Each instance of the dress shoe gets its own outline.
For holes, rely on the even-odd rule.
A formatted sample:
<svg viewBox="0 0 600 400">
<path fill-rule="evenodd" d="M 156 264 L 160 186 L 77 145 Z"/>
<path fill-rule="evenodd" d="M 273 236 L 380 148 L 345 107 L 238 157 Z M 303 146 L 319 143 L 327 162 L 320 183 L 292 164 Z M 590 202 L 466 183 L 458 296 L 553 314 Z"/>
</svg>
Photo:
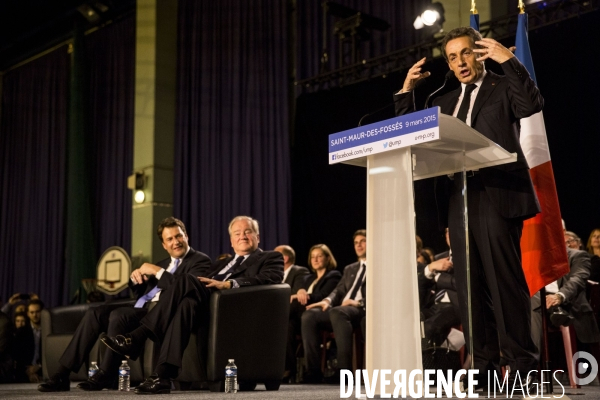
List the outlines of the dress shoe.
<svg viewBox="0 0 600 400">
<path fill-rule="evenodd" d="M 171 386 L 171 380 L 167 378 L 161 378 L 156 375 L 151 375 L 140 385 L 135 389 L 135 394 L 170 394 Z"/>
<path fill-rule="evenodd" d="M 78 384 L 77 387 L 85 391 L 99 391 L 106 388 L 107 389 L 113 388 L 115 383 L 115 379 L 111 378 L 100 368 L 91 378 Z"/>
<path fill-rule="evenodd" d="M 117 335 L 113 337 L 106 336 L 101 339 L 104 344 L 110 349 L 114 352 L 132 360 L 136 360 L 139 356 L 144 343 L 136 343 L 130 336 L 126 334 L 127 335 Z"/>
<path fill-rule="evenodd" d="M 561 307 L 557 306 L 550 309 L 550 320 L 552 324 L 556 327 L 567 326 L 571 324 L 573 320 L 573 316 Z"/>
<path fill-rule="evenodd" d="M 68 376 L 64 376 L 60 374 L 55 374 L 46 382 L 38 385 L 38 391 L 43 392 L 53 392 L 70 391 L 70 381 Z"/>
</svg>

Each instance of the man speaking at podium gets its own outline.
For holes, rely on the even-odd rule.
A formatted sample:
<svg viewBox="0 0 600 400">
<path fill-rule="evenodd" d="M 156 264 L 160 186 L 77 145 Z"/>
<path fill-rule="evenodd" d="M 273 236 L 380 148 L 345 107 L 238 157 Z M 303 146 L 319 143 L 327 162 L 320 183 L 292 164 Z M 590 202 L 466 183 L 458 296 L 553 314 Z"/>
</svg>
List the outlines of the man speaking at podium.
<svg viewBox="0 0 600 400">
<path fill-rule="evenodd" d="M 496 371 L 500 378 L 499 367 L 500 351 L 511 370 L 509 379 L 515 379 L 516 370 L 524 383 L 530 370 L 537 370 L 538 351 L 531 337 L 530 310 L 530 295 L 521 264 L 520 240 L 524 221 L 541 211 L 529 173 L 529 168 L 519 142 L 520 129 L 519 120 L 543 110 L 543 98 L 527 71 L 510 50 L 491 38 L 483 38 L 475 29 L 464 27 L 451 30 L 442 41 L 442 53 L 454 75 L 461 83 L 460 88 L 436 98 L 433 104 L 441 108 L 441 112 L 458 118 L 508 151 L 517 154 L 516 162 L 469 172 L 467 180 L 472 306 L 474 368 L 479 370 L 478 386 L 486 387 L 488 371 Z M 448 222 L 451 236 L 457 245 L 452 248 L 463 330 L 468 335 L 466 259 L 465 242 L 465 231 L 463 220 L 462 174 L 458 173 L 454 175 L 449 201 Z M 413 89 L 418 81 L 429 76 L 430 72 L 422 72 L 424 57 L 410 68 L 401 91 L 395 95 L 397 115 L 413 112 Z M 504 77 L 485 70 L 485 59 L 492 59 L 502 66 Z"/>
</svg>

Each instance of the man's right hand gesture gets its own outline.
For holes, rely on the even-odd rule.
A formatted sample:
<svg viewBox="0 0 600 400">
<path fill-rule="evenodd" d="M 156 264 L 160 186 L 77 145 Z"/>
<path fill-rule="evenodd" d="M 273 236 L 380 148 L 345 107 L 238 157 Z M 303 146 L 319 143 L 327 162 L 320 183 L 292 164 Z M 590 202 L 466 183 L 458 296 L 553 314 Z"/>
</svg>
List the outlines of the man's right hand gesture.
<svg viewBox="0 0 600 400">
<path fill-rule="evenodd" d="M 403 85 L 402 92 L 407 92 L 412 91 L 415 87 L 418 81 L 428 77 L 432 74 L 429 71 L 421 72 L 421 69 L 426 60 L 426 56 L 412 66 L 409 70 Z"/>
</svg>

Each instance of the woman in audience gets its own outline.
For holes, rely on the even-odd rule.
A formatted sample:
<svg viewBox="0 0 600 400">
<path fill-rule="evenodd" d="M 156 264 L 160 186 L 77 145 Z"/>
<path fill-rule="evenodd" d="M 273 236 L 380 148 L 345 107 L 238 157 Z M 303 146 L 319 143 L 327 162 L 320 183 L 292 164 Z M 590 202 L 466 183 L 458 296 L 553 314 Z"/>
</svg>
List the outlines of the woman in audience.
<svg viewBox="0 0 600 400">
<path fill-rule="evenodd" d="M 587 243 L 587 250 L 590 254 L 591 258 L 591 271 L 589 279 L 596 282 L 600 282 L 600 228 L 595 228 L 591 233 Z"/>
<path fill-rule="evenodd" d="M 307 305 L 321 301 L 336 287 L 342 276 L 340 272 L 336 270 L 337 263 L 329 248 L 324 244 L 317 244 L 310 249 L 308 263 L 311 267 L 312 273 L 306 276 L 302 288 L 292 295 L 291 298 L 288 333 L 288 342 L 286 354 L 286 370 L 284 374 L 284 382 L 289 382 L 290 378 L 295 375 L 296 365 L 296 335 L 300 333 L 301 316 L 305 310 Z"/>
</svg>

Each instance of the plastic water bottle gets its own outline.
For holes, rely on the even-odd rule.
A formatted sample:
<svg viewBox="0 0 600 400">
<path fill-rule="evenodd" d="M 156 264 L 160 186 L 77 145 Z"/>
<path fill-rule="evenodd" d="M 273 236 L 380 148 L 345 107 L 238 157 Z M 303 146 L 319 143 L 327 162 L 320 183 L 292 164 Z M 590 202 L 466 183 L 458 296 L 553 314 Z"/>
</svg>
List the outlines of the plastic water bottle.
<svg viewBox="0 0 600 400">
<path fill-rule="evenodd" d="M 234 363 L 234 359 L 229 359 L 227 364 L 225 368 L 225 393 L 237 393 L 238 388 L 237 381 L 237 367 Z"/>
<path fill-rule="evenodd" d="M 119 391 L 129 391 L 130 389 L 130 376 L 131 372 L 126 360 L 123 360 L 122 363 L 119 368 Z"/>
<path fill-rule="evenodd" d="M 93 376 L 98 372 L 99 368 L 96 361 L 92 361 L 88 371 L 88 379 L 92 378 L 92 376 Z"/>
</svg>

